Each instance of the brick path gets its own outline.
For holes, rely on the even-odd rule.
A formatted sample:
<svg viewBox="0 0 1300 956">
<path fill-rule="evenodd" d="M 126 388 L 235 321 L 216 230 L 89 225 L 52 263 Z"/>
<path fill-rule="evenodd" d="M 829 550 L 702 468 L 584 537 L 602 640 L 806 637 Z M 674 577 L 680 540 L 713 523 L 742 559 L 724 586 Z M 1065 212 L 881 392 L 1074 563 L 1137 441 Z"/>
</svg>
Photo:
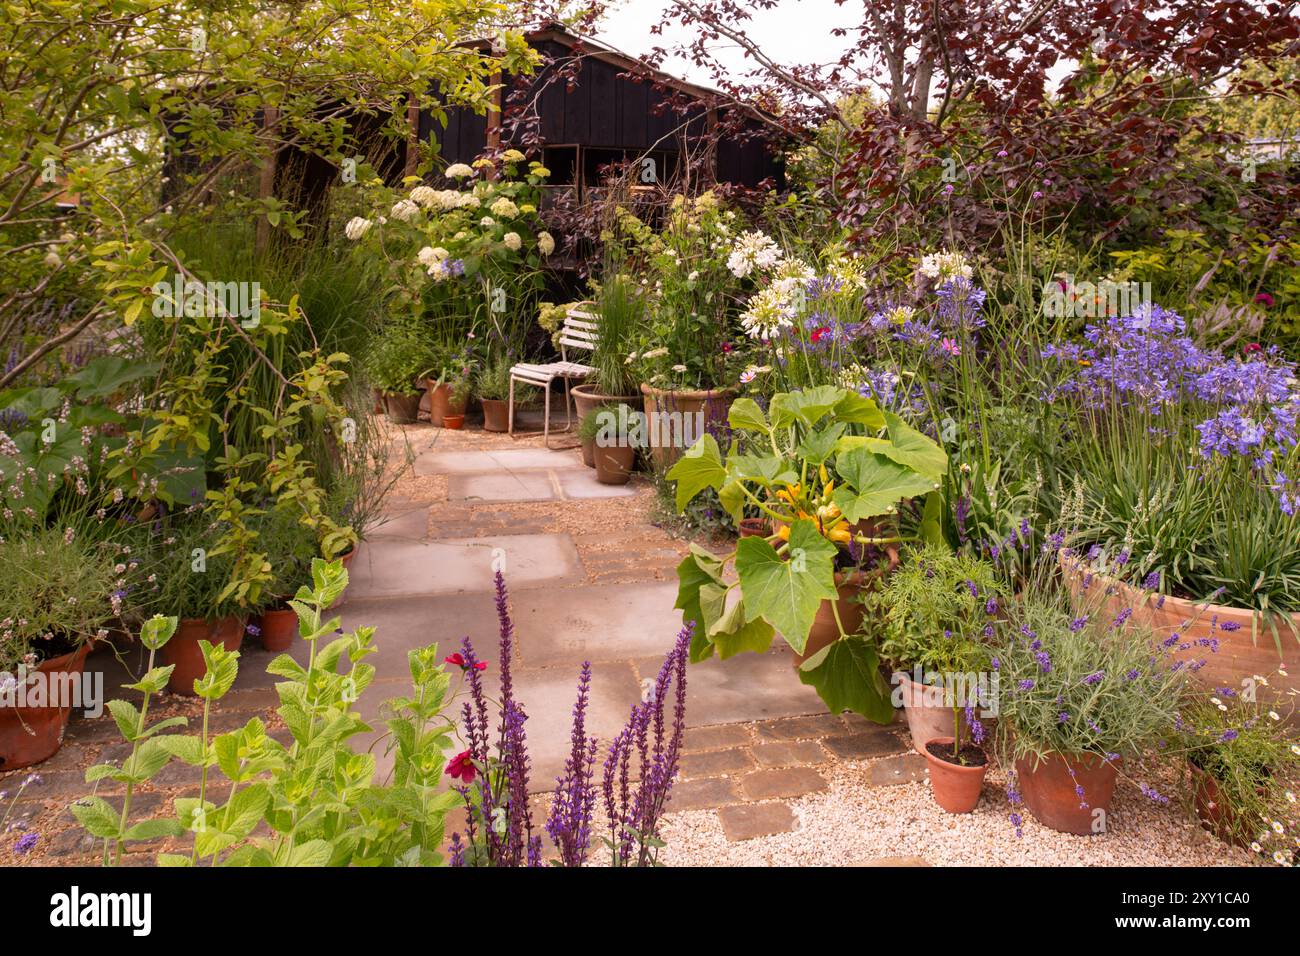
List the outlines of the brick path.
<svg viewBox="0 0 1300 956">
<path fill-rule="evenodd" d="M 489 574 L 493 559 L 504 556 L 518 636 L 515 687 L 530 716 L 528 728 L 536 788 L 544 791 L 563 767 L 578 668 L 585 659 L 594 663 L 589 728 L 605 742 L 621 727 L 679 628 L 675 568 L 688 545 L 652 524 L 654 489 L 640 476 L 623 489 L 600 486 L 575 450 L 546 451 L 537 438 L 512 439 L 475 430 L 452 432 L 421 425 L 404 430 L 416 463 L 389 500 L 387 522 L 369 534 L 351 568 L 352 581 L 342 613 L 345 628 L 368 624 L 377 627 L 376 682 L 358 706 L 371 719 L 384 699 L 405 690 L 405 651 L 436 640 L 447 652 L 467 633 L 485 659 L 494 660 L 497 640 Z M 892 729 L 827 714 L 815 694 L 797 681 L 788 651 L 780 641 L 769 653 L 692 665 L 688 672 L 688 748 L 671 810 L 715 809 L 729 840 L 740 840 L 791 829 L 794 820 L 785 800 L 825 788 L 824 771 L 835 762 L 887 756 L 867 766 L 873 781 L 884 785 L 920 779 L 924 764 Z M 10 853 L 13 835 L 0 836 L 0 862 L 93 863 L 95 850 L 72 825 L 66 804 L 85 793 L 84 767 L 126 755 L 112 719 L 105 715 L 96 721 L 74 717 L 61 753 L 36 769 L 45 782 L 27 789 L 15 813 L 43 835 L 34 852 L 17 859 Z M 276 699 L 265 666 L 272 657 L 250 640 L 243 649 L 239 679 L 214 718 L 214 730 L 227 730 L 258 714 L 288 740 L 274 712 Z M 133 818 L 167 813 L 174 797 L 197 794 L 197 775 L 189 767 L 171 765 L 133 801 Z M 103 671 L 109 697 L 128 679 L 128 670 L 105 649 L 92 654 L 89 666 Z M 199 715 L 197 701 L 165 696 L 152 713 Z M 132 862 L 148 863 L 162 845 L 149 845 L 132 855 Z M 26 771 L 0 776 L 0 790 L 14 790 Z M 140 666 L 138 647 L 123 653 L 127 666 Z M 109 781 L 98 792 L 116 794 Z"/>
</svg>

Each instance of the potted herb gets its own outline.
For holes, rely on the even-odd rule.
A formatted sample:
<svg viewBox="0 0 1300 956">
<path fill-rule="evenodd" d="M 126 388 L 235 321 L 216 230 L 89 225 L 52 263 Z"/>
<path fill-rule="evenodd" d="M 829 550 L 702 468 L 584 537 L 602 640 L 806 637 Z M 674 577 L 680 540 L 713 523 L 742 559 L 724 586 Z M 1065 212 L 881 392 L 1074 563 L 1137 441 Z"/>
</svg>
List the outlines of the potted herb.
<svg viewBox="0 0 1300 956">
<path fill-rule="evenodd" d="M 587 467 L 596 468 L 595 453 L 596 439 L 602 427 L 601 409 L 595 408 L 587 412 L 580 421 L 578 432 L 583 462 Z"/>
<path fill-rule="evenodd" d="M 458 349 L 444 344 L 433 349 L 433 360 L 423 374 L 429 376 L 436 372 L 438 377 L 425 377 L 425 386 L 428 392 L 430 422 L 439 427 L 461 427 L 446 425 L 446 415 L 462 416 L 462 425 L 478 363 L 475 357 L 474 340 L 471 334 L 464 346 Z"/>
<path fill-rule="evenodd" d="M 987 674 L 986 666 L 970 669 L 968 663 L 987 665 L 987 655 L 974 651 L 994 636 L 997 617 L 1006 599 L 1006 590 L 991 565 L 977 558 L 952 552 L 942 544 L 910 549 L 898 569 L 876 591 L 866 596 L 867 607 L 881 618 L 880 654 L 893 667 L 894 701 L 904 707 L 914 748 L 925 755 L 927 742 L 937 737 L 959 737 L 958 713 L 968 701 L 956 699 L 962 687 L 953 686 L 952 680 L 966 681 L 966 674 Z"/>
<path fill-rule="evenodd" d="M 731 555 L 717 556 L 695 545 L 678 569 L 680 585 L 676 606 L 698 624 L 691 658 L 702 661 L 718 650 L 723 658 L 745 650 L 765 651 L 777 630 L 801 660 L 799 680 L 814 686 L 834 713 L 848 708 L 884 724 L 894 719 L 888 689 L 879 672 L 877 647 L 847 615 L 862 610 L 857 600 L 863 588 L 897 562 L 897 546 L 903 539 L 893 525 L 902 502 L 933 493 L 946 467 L 946 455 L 936 443 L 858 393 L 830 386 L 774 395 L 766 413 L 752 399 L 740 398 L 730 407 L 729 426 L 738 436 L 724 462 L 714 436 L 706 433 L 666 474 L 675 483 L 678 510 L 710 487 L 737 523 L 749 506 L 774 522 L 771 535 L 742 537 Z M 921 533 L 937 535 L 936 503 L 927 505 Z M 723 571 L 731 563 L 737 579 L 729 582 Z M 740 589 L 740 601 L 726 600 L 732 589 Z"/>
<path fill-rule="evenodd" d="M 505 355 L 499 355 L 488 360 L 479 371 L 477 378 L 477 392 L 483 408 L 484 420 L 484 430 L 492 432 L 506 432 L 508 428 L 508 402 L 510 394 L 510 374 L 512 363 Z"/>
<path fill-rule="evenodd" d="M 1077 613 L 1062 590 L 1034 588 L 1014 604 L 994 653 L 1000 681 L 997 745 L 1002 765 L 1013 769 L 1009 792 L 1020 795 L 1032 815 L 1045 825 L 1061 832 L 1085 835 L 1104 832 L 1121 759 L 1140 755 L 1173 726 L 1187 668 L 1175 666 L 1147 629 L 1116 626 L 1116 620 L 1106 612 Z"/>
<path fill-rule="evenodd" d="M 1294 840 L 1299 826 L 1295 789 L 1300 780 L 1300 749 L 1283 714 L 1260 701 L 1255 686 L 1250 700 L 1242 693 L 1226 687 L 1200 694 L 1178 714 L 1178 742 L 1186 756 L 1192 806 L 1201 825 L 1227 843 L 1248 848 L 1284 866 L 1291 863 L 1295 855 Z"/>
<path fill-rule="evenodd" d="M 238 604 L 225 593 L 232 566 L 228 555 L 211 553 L 218 536 L 202 515 L 172 526 L 166 551 L 158 555 L 155 572 L 157 589 L 153 599 L 154 606 L 179 618 L 179 625 L 175 635 L 161 651 L 163 662 L 174 667 L 167 686 L 174 694 L 194 695 L 194 681 L 203 676 L 206 667 L 199 641 L 222 645 L 229 651 L 239 650 L 244 636 L 244 616 Z"/>
<path fill-rule="evenodd" d="M 421 390 L 416 381 L 431 365 L 432 352 L 422 335 L 411 324 L 393 323 L 380 331 L 371 342 L 363 363 L 364 370 L 374 386 L 383 392 L 388 416 L 394 423 L 409 424 L 418 420 L 421 397 Z"/>
<path fill-rule="evenodd" d="M 264 649 L 275 652 L 287 651 L 298 634 L 298 618 L 289 602 L 299 587 L 311 579 L 311 560 L 318 555 L 315 533 L 301 522 L 295 514 L 282 509 L 274 509 L 267 514 L 259 529 L 258 546 L 266 553 L 271 564 L 272 579 L 263 590 L 268 600 L 261 606 L 255 632 L 251 624 L 248 631 L 259 636 Z"/>
<path fill-rule="evenodd" d="M 632 404 L 638 401 L 638 375 L 630 357 L 634 352 L 645 321 L 645 303 L 634 282 L 626 275 L 614 274 L 603 283 L 593 309 L 597 325 L 596 346 L 591 350 L 590 363 L 595 370 L 592 381 L 572 388 L 575 406 L 580 417 L 597 408 L 620 402 Z"/>
<path fill-rule="evenodd" d="M 616 406 L 601 408 L 589 414 L 588 419 L 595 419 L 597 427 L 594 437 L 593 456 L 597 480 L 604 484 L 619 485 L 626 484 L 635 465 L 638 448 L 641 444 L 640 431 L 640 416 L 626 404 L 621 403 Z"/>
<path fill-rule="evenodd" d="M 0 771 L 13 770 L 43 761 L 59 750 L 73 701 L 51 697 L 60 688 L 67 688 L 68 675 L 80 675 L 93 643 L 107 635 L 106 629 L 122 599 L 120 579 L 126 565 L 115 563 L 106 545 L 87 542 L 56 529 L 46 529 L 8 540 L 0 548 L 0 681 Z"/>
</svg>

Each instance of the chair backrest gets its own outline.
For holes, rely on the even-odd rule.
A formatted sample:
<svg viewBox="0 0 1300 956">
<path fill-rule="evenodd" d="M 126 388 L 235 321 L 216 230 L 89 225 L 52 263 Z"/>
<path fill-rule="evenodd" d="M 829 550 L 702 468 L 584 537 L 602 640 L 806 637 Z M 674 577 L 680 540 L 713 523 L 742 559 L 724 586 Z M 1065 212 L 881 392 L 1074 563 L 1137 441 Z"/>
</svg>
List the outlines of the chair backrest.
<svg viewBox="0 0 1300 956">
<path fill-rule="evenodd" d="M 590 351 L 595 349 L 598 339 L 598 316 L 583 309 L 574 307 L 568 310 L 562 327 L 559 341 L 563 356 L 565 347 L 572 347 Z"/>
</svg>

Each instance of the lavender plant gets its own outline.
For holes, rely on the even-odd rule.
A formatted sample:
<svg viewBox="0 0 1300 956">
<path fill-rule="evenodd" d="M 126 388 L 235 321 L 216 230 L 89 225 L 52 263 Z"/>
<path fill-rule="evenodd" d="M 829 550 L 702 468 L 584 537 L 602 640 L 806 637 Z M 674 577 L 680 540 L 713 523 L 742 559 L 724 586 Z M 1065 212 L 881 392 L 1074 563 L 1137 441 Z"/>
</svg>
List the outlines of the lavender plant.
<svg viewBox="0 0 1300 956">
<path fill-rule="evenodd" d="M 487 663 L 479 659 L 468 637 L 449 661 L 462 669 L 470 692 L 460 714 L 466 749 L 454 757 L 446 769 L 467 809 L 465 834 L 454 833 L 451 840 L 451 863 L 460 866 L 541 866 L 544 862 L 541 836 L 535 832 L 528 801 L 530 762 L 525 734 L 526 712 L 514 695 L 511 661 L 514 650 L 514 629 L 503 575 L 496 573 L 495 582 L 499 635 L 500 698 L 490 702 L 481 677 Z M 606 839 L 612 866 L 654 866 L 663 844 L 658 827 L 676 777 L 685 722 L 686 668 L 692 629 L 689 625 L 681 631 L 660 670 L 650 696 L 633 707 L 627 724 L 611 743 L 604 765 L 601 788 L 609 833 Z M 559 853 L 553 864 L 574 867 L 587 862 L 593 838 L 593 818 L 599 796 L 594 781 L 599 744 L 586 730 L 592 668 L 585 662 L 579 674 L 569 753 L 544 827 Z M 495 729 L 491 731 L 489 712 L 494 703 L 498 712 Z M 673 704 L 670 726 L 667 711 L 671 691 Z"/>
</svg>

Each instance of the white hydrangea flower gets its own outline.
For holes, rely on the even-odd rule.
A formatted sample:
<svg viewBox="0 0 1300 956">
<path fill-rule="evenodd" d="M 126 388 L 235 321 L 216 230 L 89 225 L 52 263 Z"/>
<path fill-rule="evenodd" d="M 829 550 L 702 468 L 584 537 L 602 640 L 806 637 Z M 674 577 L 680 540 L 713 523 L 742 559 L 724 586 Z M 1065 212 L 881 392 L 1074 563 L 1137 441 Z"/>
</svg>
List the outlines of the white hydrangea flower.
<svg viewBox="0 0 1300 956">
<path fill-rule="evenodd" d="M 503 242 L 506 247 L 512 251 L 519 251 L 522 246 L 522 240 L 518 233 L 514 232 L 507 232 L 503 238 Z"/>
<path fill-rule="evenodd" d="M 780 258 L 780 250 L 776 243 L 762 231 L 746 231 L 736 242 L 728 258 L 727 267 L 737 278 L 745 278 L 755 271 L 766 270 L 776 265 Z"/>
<path fill-rule="evenodd" d="M 436 247 L 424 246 L 417 254 L 417 261 L 426 267 L 430 267 L 447 259 L 449 255 L 448 251 L 442 247 Z"/>
<path fill-rule="evenodd" d="M 942 282 L 959 277 L 968 280 L 972 277 L 973 270 L 963 254 L 959 252 L 945 250 L 923 256 L 918 271 L 924 276 L 937 282 Z"/>
<path fill-rule="evenodd" d="M 485 228 L 491 228 L 496 224 L 494 219 L 490 216 L 485 216 L 480 219 L 480 225 Z"/>
<path fill-rule="evenodd" d="M 361 239 L 369 230 L 373 224 L 371 220 L 360 217 L 353 217 L 345 226 L 345 234 L 348 239 L 354 241 Z"/>
<path fill-rule="evenodd" d="M 515 203 L 506 197 L 500 197 L 489 205 L 490 212 L 495 216 L 499 218 L 513 218 L 519 215 L 519 210 Z"/>
<path fill-rule="evenodd" d="M 426 208 L 433 208 L 438 199 L 438 191 L 426 185 L 421 185 L 412 189 L 409 198 L 416 203 Z"/>
<path fill-rule="evenodd" d="M 444 174 L 450 178 L 465 178 L 473 175 L 473 171 L 471 167 L 463 163 L 456 163 L 449 166 Z"/>
<path fill-rule="evenodd" d="M 542 231 L 538 233 L 537 242 L 538 248 L 543 256 L 548 256 L 554 252 L 555 248 L 555 241 L 549 232 Z"/>
<path fill-rule="evenodd" d="M 401 199 L 392 207 L 391 214 L 394 218 L 404 222 L 408 222 L 419 213 L 420 207 L 414 202 L 409 199 Z"/>
</svg>

